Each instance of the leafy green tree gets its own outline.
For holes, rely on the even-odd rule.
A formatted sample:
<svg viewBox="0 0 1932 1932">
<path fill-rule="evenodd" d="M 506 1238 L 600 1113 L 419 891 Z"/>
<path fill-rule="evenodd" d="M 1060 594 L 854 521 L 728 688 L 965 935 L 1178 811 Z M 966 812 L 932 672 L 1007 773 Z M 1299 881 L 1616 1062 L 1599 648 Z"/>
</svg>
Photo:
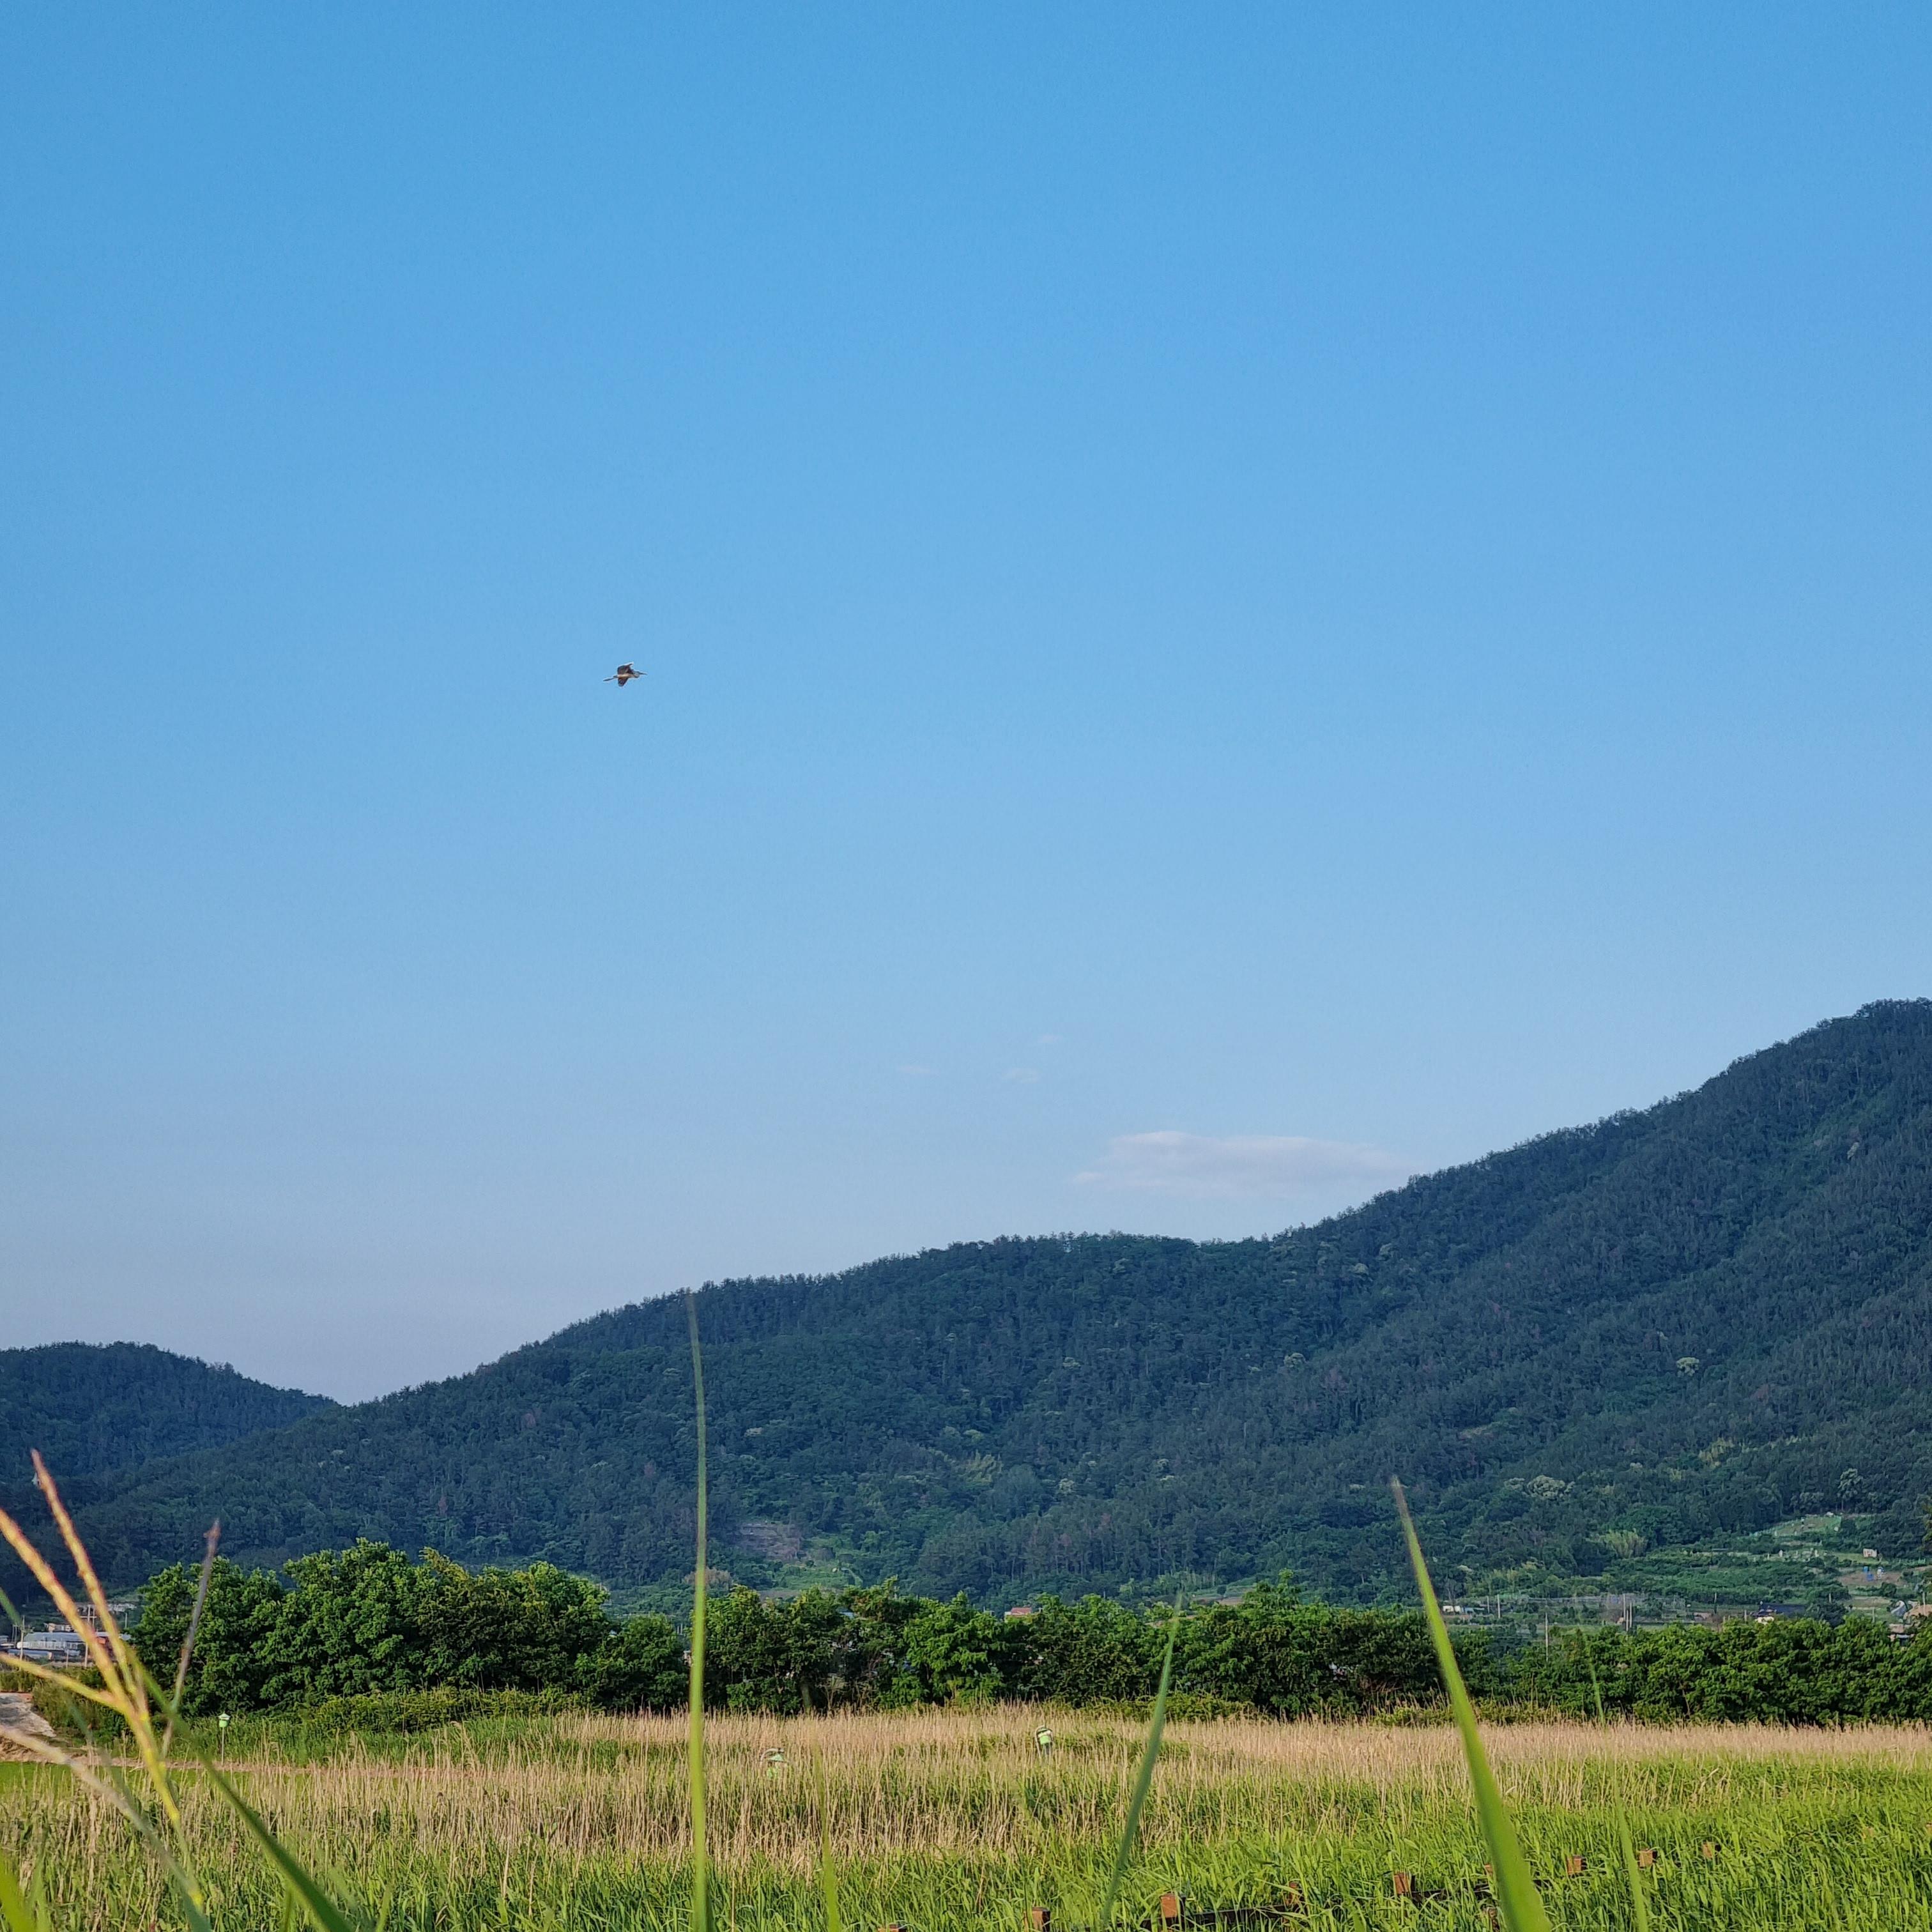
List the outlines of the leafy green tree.
<svg viewBox="0 0 1932 1932">
<path fill-rule="evenodd" d="M 614 1712 L 668 1711 L 683 1708 L 688 1696 L 688 1662 L 683 1640 L 667 1618 L 649 1615 L 633 1617 L 608 1633 L 596 1649 L 580 1658 L 574 1675 L 575 1688 L 601 1709 Z"/>
<path fill-rule="evenodd" d="M 423 1582 L 416 1610 L 422 1639 L 424 1682 L 483 1689 L 533 1690 L 571 1684 L 584 1659 L 598 1652 L 611 1632 L 603 1587 L 542 1562 L 517 1570 L 494 1568 L 472 1573 L 430 1551 L 419 1568 Z"/>
<path fill-rule="evenodd" d="M 1334 1702 L 1365 1712 L 1401 1703 L 1433 1703 L 1439 1696 L 1439 1671 L 1424 1618 L 1419 1612 L 1378 1612 L 1344 1609 L 1334 1612 L 1328 1654 L 1332 1672 L 1339 1682 Z M 1486 1660 L 1480 1635 L 1457 1643 L 1459 1663 L 1471 1690 L 1480 1694 L 1487 1686 Z"/>
<path fill-rule="evenodd" d="M 793 1678 L 790 1648 L 781 1612 L 748 1587 L 740 1584 L 710 1608 L 707 1626 L 705 1694 L 707 1702 L 730 1709 L 791 1712 L 800 1708 L 799 1694 Z"/>
<path fill-rule="evenodd" d="M 1162 1646 L 1146 1616 L 1115 1600 L 1089 1594 L 1070 1606 L 1054 1595 L 1043 1598 L 1033 1617 L 1019 1621 L 1010 1648 L 1017 1653 L 1016 1687 L 1023 1697 L 1076 1706 L 1151 1696 L 1159 1678 Z"/>
<path fill-rule="evenodd" d="M 888 1690 L 888 1700 L 982 1704 L 997 1700 L 1004 1687 L 1003 1629 L 1000 1621 L 984 1610 L 976 1610 L 962 1593 L 949 1602 L 929 1604 L 907 1622 L 902 1671 Z"/>
<path fill-rule="evenodd" d="M 903 1670 L 907 1629 L 912 1620 L 929 1606 L 929 1600 L 902 1593 L 896 1578 L 889 1577 L 879 1585 L 848 1589 L 839 1600 L 850 1621 L 844 1642 L 842 1690 L 848 1702 L 865 1704 L 883 1700 Z"/>
<path fill-rule="evenodd" d="M 1717 1628 L 1682 1625 L 1627 1634 L 1609 1629 L 1567 1634 L 1554 1645 L 1520 1653 L 1503 1675 L 1507 1694 L 1583 1715 L 1594 1708 L 1593 1667 L 1606 1708 L 1649 1720 L 1756 1721 L 1821 1725 L 1852 1720 L 1924 1721 L 1932 1716 L 1932 1639 L 1898 1644 L 1882 1624 L 1854 1618 L 1834 1625 L 1816 1620 L 1780 1618 L 1762 1624 L 1738 1619 Z"/>
<path fill-rule="evenodd" d="M 1335 1696 L 1337 1682 L 1328 1654 L 1333 1613 L 1303 1604 L 1286 1572 L 1275 1582 L 1258 1586 L 1236 1605 L 1210 1604 L 1185 1622 L 1177 1648 L 1176 1684 L 1181 1690 L 1249 1704 L 1270 1714 L 1287 1716 L 1312 1712 Z"/>
<path fill-rule="evenodd" d="M 265 1694 L 272 1703 L 313 1702 L 328 1696 L 411 1690 L 432 1682 L 423 1615 L 426 1599 L 441 1580 L 437 1570 L 412 1563 L 404 1552 L 370 1539 L 360 1539 L 350 1549 L 298 1558 L 284 1566 L 290 1586 L 267 1640 L 265 1654 L 272 1668 Z"/>
<path fill-rule="evenodd" d="M 782 1616 L 790 1670 L 805 1708 L 830 1709 L 836 1690 L 843 1690 L 851 1679 L 859 1653 L 854 1618 L 840 1604 L 822 1589 L 814 1588 L 802 1592 L 784 1605 Z"/>
<path fill-rule="evenodd" d="M 768 1602 L 749 1588 L 740 1585 L 713 1610 L 707 1639 L 707 1700 L 731 1709 L 793 1713 L 829 1708 L 836 1691 L 848 1689 L 848 1672 L 865 1658 L 854 1614 L 824 1592 L 814 1589 L 784 1602 Z"/>
<path fill-rule="evenodd" d="M 189 1710 L 315 1704 L 330 1698 L 405 1693 L 432 1686 L 533 1691 L 570 1688 L 614 1634 L 601 1586 L 548 1564 L 472 1573 L 431 1551 L 417 1563 L 387 1545 L 364 1539 L 345 1551 L 322 1552 L 286 1564 L 283 1576 L 216 1562 L 187 1687 Z M 170 1682 L 192 1611 L 199 1573 L 178 1564 L 158 1574 L 146 1587 L 135 1639 L 149 1669 Z"/>
<path fill-rule="evenodd" d="M 274 1672 L 268 1651 L 288 1594 L 272 1572 L 244 1570 L 224 1558 L 214 1562 L 184 1694 L 184 1707 L 190 1714 L 253 1709 L 269 1700 L 268 1689 Z M 144 1665 L 158 1682 L 172 1688 L 199 1583 L 199 1568 L 176 1564 L 152 1578 L 142 1594 L 142 1611 L 132 1641 Z"/>
<path fill-rule="evenodd" d="M 285 1576 L 216 1562 L 186 1692 L 190 1714 L 287 1705 L 330 1706 L 348 1723 L 394 1721 L 398 1701 L 417 1700 L 423 1721 L 445 1720 L 461 1698 L 570 1692 L 609 1709 L 670 1709 L 682 1703 L 686 1685 L 683 1639 L 661 1616 L 610 1622 L 600 1587 L 547 1564 L 471 1573 L 431 1552 L 416 1564 L 388 1546 L 369 1542 L 286 1565 Z M 960 1596 L 942 1602 L 883 1587 L 770 1601 L 741 1586 L 716 1611 L 710 1694 L 721 1707 L 790 1712 L 849 1704 L 908 1705 L 1025 1696 L 1080 1706 L 1145 1696 L 1152 1679 L 1159 1634 L 1151 1618 L 1106 1598 L 1047 1599 L 1034 1618 L 1004 1622 Z M 1784 1619 L 1571 1633 L 1497 1661 L 1474 1636 L 1457 1642 L 1472 1687 L 1498 1696 L 1588 1715 L 1600 1684 L 1606 1708 L 1645 1719 L 1830 1724 L 1858 1720 L 1932 1721 L 1932 1628 L 1903 1644 L 1870 1620 Z M 1360 1713 L 1440 1698 L 1435 1661 L 1419 1616 L 1408 1612 L 1341 1609 L 1304 1602 L 1286 1576 L 1232 1604 L 1208 1604 L 1184 1617 L 1176 1651 L 1178 1688 L 1284 1717 L 1324 1712 Z M 134 1640 L 150 1671 L 170 1682 L 191 1612 L 199 1572 L 178 1564 L 151 1580 Z"/>
</svg>

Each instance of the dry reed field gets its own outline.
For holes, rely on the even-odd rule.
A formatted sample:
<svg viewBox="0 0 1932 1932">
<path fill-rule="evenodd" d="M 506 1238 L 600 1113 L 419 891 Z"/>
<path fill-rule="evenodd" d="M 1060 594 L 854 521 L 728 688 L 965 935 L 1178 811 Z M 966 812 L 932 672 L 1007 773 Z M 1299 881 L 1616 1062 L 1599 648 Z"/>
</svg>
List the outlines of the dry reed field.
<svg viewBox="0 0 1932 1932">
<path fill-rule="evenodd" d="M 1093 1916 L 1144 1728 L 1127 1720 L 1012 1708 L 789 1719 L 723 1718 L 710 1725 L 710 1829 L 724 1926 L 823 1926 L 814 1872 L 825 1843 L 838 1866 L 848 1924 L 1018 1928 L 1034 1904 L 1069 1925 Z M 350 1739 L 311 1758 L 268 1730 L 231 1760 L 242 1789 L 292 1849 L 394 1928 L 662 1928 L 682 1924 L 688 1907 L 688 1815 L 683 1720 L 567 1717 L 371 1744 Z M 1491 1729 L 1492 1759 L 1557 1924 L 1595 1927 L 1630 1924 L 1608 1807 L 1620 1798 L 1641 1843 L 1660 1855 L 1651 1874 L 1658 1922 L 1667 1925 L 1932 1927 L 1932 1734 L 1921 1728 L 1794 1732 L 1754 1727 L 1616 1728 L 1548 1722 Z M 1171 1725 L 1145 1814 L 1126 1912 L 1144 1921 L 1161 1890 L 1185 1890 L 1196 1906 L 1278 1904 L 1298 1886 L 1312 1925 L 1484 1924 L 1484 1852 L 1456 1735 L 1448 1726 L 1230 1721 Z M 168 1922 L 164 1890 L 118 1819 L 54 1770 L 0 1771 L 0 1844 L 41 1878 L 58 1925 L 114 1929 Z M 183 1790 L 219 1928 L 276 1924 L 279 1900 L 225 1806 L 191 1774 Z M 1419 1904 L 1394 1896 L 1395 1873 L 1409 1873 Z"/>
</svg>

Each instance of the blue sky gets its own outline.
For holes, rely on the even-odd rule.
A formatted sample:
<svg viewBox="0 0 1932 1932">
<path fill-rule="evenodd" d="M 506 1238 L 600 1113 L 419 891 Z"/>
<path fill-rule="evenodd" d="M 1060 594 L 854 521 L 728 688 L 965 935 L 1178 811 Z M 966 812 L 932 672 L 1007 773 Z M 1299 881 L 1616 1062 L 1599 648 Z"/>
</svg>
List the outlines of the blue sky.
<svg viewBox="0 0 1932 1932">
<path fill-rule="evenodd" d="M 1093 1227 L 1234 1236 L 1312 1219 L 1400 1177 L 1683 1088 L 1741 1054 L 1872 998 L 1932 992 L 1928 706 L 1932 16 L 1914 8 L 971 8 L 16 9 L 0 41 L 0 1305 L 9 1340 L 146 1339 L 347 1396 L 458 1370 L 602 1306 L 730 1273 L 820 1269 L 962 1238 Z"/>
</svg>

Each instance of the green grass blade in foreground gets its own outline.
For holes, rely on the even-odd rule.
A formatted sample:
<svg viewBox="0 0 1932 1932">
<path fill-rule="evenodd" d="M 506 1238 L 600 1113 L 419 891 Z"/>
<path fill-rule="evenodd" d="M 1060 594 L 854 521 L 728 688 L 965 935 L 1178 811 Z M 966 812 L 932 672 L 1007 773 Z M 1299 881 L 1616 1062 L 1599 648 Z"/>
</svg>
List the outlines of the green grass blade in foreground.
<svg viewBox="0 0 1932 1932">
<path fill-rule="evenodd" d="M 1620 1792 L 1613 1792 L 1613 1809 L 1627 1886 L 1630 1894 L 1636 1932 L 1649 1932 L 1649 1915 L 1641 1874 Z M 1595 1662 L 1589 1653 L 1586 1640 L 1584 1652 L 1589 1670 L 1599 1726 L 1606 1731 L 1608 1727 Z"/>
<path fill-rule="evenodd" d="M 190 1747 L 211 1782 L 266 1855 L 286 1888 L 322 1932 L 367 1932 L 362 1922 L 339 1906 L 286 1848 L 262 1819 L 254 1810 L 197 1743 Z"/>
<path fill-rule="evenodd" d="M 194 1606 L 180 1652 L 166 1727 L 161 1744 L 161 1755 L 165 1757 L 172 1747 L 178 1710 L 184 1695 L 188 1672 L 208 1593 L 221 1527 L 218 1520 L 205 1534 L 205 1549 Z"/>
<path fill-rule="evenodd" d="M 1497 1902 L 1508 1932 L 1550 1932 L 1550 1923 L 1490 1768 L 1467 1692 L 1400 1484 L 1390 1482 L 1423 1606 L 1469 1770 L 1478 1818 L 1495 1868 Z"/>
<path fill-rule="evenodd" d="M 1142 1752 L 1098 1924 L 1103 1928 L 1112 1924 L 1119 1894 L 1132 1854 L 1142 1809 L 1149 1792 L 1160 1747 L 1172 1672 L 1174 1653 L 1180 1621 L 1181 1603 L 1177 1599 L 1151 1716 L 1148 1735 Z"/>
<path fill-rule="evenodd" d="M 3 1922 L 8 1932 L 52 1932 L 52 1922 L 43 1907 L 38 1911 L 30 1906 L 20 1888 L 16 1872 L 4 1855 L 0 1855 L 0 1922 Z"/>
<path fill-rule="evenodd" d="M 704 1724 L 704 1686 L 707 1593 L 707 1480 L 705 1403 L 699 1331 L 694 1298 L 688 1289 L 686 1297 L 694 1375 L 697 1442 L 695 1565 L 690 1654 L 688 1770 L 693 1844 L 692 1893 L 690 1922 L 692 1932 L 710 1932 L 710 1885 L 705 1806 L 706 1785 Z"/>
<path fill-rule="evenodd" d="M 836 1870 L 829 1844 L 829 1832 L 822 1835 L 819 1875 L 820 1892 L 824 1905 L 826 1932 L 843 1932 Z"/>
<path fill-rule="evenodd" d="M 826 1774 L 824 1752 L 822 1742 L 816 1749 L 818 1810 L 820 1834 L 819 1882 L 824 1913 L 826 1932 L 843 1932 L 836 1868 L 830 1845 L 829 1787 Z M 828 1690 L 826 1715 L 829 1721 L 831 1697 Z M 809 1690 L 806 1694 L 806 1708 L 810 1710 Z"/>
</svg>

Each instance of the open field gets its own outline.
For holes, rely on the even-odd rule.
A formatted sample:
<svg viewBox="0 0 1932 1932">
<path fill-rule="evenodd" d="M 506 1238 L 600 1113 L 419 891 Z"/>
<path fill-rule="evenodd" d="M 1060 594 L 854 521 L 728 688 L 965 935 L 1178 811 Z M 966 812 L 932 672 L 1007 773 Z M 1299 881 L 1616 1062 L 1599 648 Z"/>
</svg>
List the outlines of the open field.
<svg viewBox="0 0 1932 1932">
<path fill-rule="evenodd" d="M 815 1871 L 821 1826 L 829 1833 L 849 1924 L 1016 1928 L 1032 1904 L 1077 1924 L 1096 1900 L 1141 1730 L 1125 1720 L 1049 1713 L 1055 1744 L 1044 1760 L 1033 1739 L 1040 1713 L 1010 1709 L 810 1719 L 722 1718 L 711 1726 L 711 1829 L 724 1927 L 821 1926 Z M 1786 1732 L 1747 1727 L 1618 1730 L 1538 1723 L 1490 1732 L 1498 1770 L 1559 1926 L 1624 1926 L 1630 1909 L 1614 1864 L 1613 1794 L 1628 1804 L 1637 1841 L 1664 1854 L 1653 1883 L 1660 1923 L 1688 1927 L 1932 1927 L 1932 1734 L 1917 1728 Z M 687 1822 L 681 1720 L 568 1717 L 304 1753 L 262 1732 L 232 1757 L 246 1790 L 287 1840 L 398 1928 L 655 1928 L 683 1923 Z M 1234 1722 L 1174 1724 L 1147 1814 L 1128 1910 L 1143 1918 L 1162 1888 L 1186 1890 L 1198 1906 L 1269 1903 L 1299 1882 L 1314 1926 L 1480 1925 L 1483 1852 L 1455 1736 L 1447 1727 Z M 0 1768 L 0 1843 L 41 1874 L 60 1927 L 118 1929 L 168 1922 L 167 1906 L 119 1824 L 50 1770 Z M 280 1903 L 225 1808 L 188 1779 L 191 1816 L 223 1930 L 277 1923 Z M 1413 1906 L 1392 1895 L 1396 1870 L 1438 1898 Z M 1582 1876 L 1563 1876 L 1568 1854 L 1588 1861 Z"/>
</svg>

